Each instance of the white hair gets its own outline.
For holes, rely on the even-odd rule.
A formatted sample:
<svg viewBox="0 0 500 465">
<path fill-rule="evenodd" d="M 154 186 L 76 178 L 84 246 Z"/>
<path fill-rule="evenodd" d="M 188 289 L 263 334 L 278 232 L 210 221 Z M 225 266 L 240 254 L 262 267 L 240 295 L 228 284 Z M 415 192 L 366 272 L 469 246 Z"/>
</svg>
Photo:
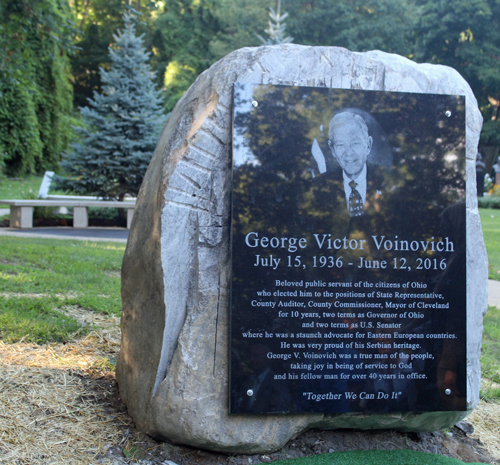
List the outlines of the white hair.
<svg viewBox="0 0 500 465">
<path fill-rule="evenodd" d="M 333 117 L 329 125 L 329 139 L 334 143 L 334 133 L 335 129 L 339 128 L 349 123 L 353 123 L 357 125 L 362 132 L 366 140 L 369 137 L 368 130 L 366 123 L 362 117 L 354 113 L 348 112 L 350 111 L 346 111 L 337 114 Z"/>
</svg>

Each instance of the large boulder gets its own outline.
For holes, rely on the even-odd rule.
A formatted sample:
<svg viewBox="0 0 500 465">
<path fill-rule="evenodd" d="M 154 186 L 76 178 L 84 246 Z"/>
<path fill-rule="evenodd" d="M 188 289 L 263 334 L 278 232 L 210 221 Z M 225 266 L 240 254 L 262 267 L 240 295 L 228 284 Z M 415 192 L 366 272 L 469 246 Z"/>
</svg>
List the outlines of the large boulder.
<svg viewBox="0 0 500 465">
<path fill-rule="evenodd" d="M 277 449 L 306 428 L 392 428 L 404 430 L 434 430 L 454 424 L 474 408 L 478 400 L 480 377 L 479 362 L 483 315 L 487 308 L 487 263 L 475 193 L 475 160 L 482 120 L 475 98 L 468 84 L 455 70 L 444 66 L 417 64 L 402 57 L 381 52 L 354 53 L 342 48 L 284 45 L 242 49 L 232 53 L 201 74 L 173 111 L 164 129 L 140 191 L 122 268 L 122 343 L 117 372 L 121 396 L 138 427 L 151 435 L 191 446 L 232 453 L 260 453 Z M 468 383 L 467 412 L 452 412 L 328 415 L 324 414 L 230 416 L 228 412 L 229 318 L 228 294 L 230 282 L 231 113 L 233 85 L 236 81 L 252 83 L 466 95 L 467 217 L 467 317 Z"/>
</svg>

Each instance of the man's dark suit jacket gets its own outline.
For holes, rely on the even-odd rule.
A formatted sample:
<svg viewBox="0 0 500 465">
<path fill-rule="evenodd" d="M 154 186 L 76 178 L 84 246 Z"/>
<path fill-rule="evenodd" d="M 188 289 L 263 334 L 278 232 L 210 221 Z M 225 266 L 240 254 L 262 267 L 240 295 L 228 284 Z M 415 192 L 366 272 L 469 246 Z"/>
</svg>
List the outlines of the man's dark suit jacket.
<svg viewBox="0 0 500 465">
<path fill-rule="evenodd" d="M 307 212 L 302 218 L 309 217 L 310 227 L 318 233 L 330 233 L 337 231 L 347 234 L 352 228 L 369 230 L 371 221 L 383 211 L 385 189 L 383 171 L 375 165 L 367 164 L 366 197 L 362 216 L 356 217 L 351 217 L 348 212 L 346 197 L 344 189 L 343 173 L 340 168 L 334 171 L 327 172 L 313 179 L 309 191 L 304 197 L 303 209 Z"/>
</svg>

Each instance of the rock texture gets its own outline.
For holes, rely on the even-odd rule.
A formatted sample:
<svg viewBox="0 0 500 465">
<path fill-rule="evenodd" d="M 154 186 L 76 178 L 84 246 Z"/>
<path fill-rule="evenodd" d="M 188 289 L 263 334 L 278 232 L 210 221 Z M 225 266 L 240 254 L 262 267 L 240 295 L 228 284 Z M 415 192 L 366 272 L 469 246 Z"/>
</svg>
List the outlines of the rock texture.
<svg viewBox="0 0 500 465">
<path fill-rule="evenodd" d="M 472 410 L 478 402 L 480 375 L 479 360 L 483 315 L 487 308 L 487 261 L 475 196 L 475 160 L 482 119 L 470 87 L 456 71 L 447 67 L 415 63 L 402 57 L 381 52 L 354 53 L 342 48 L 285 45 L 242 49 L 227 56 L 201 75 L 178 103 L 165 126 L 139 195 L 122 269 L 122 344 L 117 373 L 121 395 L 138 427 L 149 434 L 192 446 L 226 452 L 261 453 L 277 449 L 306 428 L 390 428 L 419 431 L 434 430 L 453 425 L 469 412 L 437 412 L 421 414 L 377 414 L 228 416 L 228 350 L 229 320 L 228 297 L 230 259 L 229 236 L 231 145 L 231 111 L 233 82 L 242 82 L 427 93 L 462 94 L 466 96 L 467 152 L 468 313 L 468 410 Z"/>
</svg>

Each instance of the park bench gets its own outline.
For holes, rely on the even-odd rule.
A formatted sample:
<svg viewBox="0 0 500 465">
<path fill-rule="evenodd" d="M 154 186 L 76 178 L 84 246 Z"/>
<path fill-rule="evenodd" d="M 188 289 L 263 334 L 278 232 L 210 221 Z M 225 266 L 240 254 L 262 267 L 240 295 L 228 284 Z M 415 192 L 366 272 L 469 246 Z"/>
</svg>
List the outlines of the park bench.
<svg viewBox="0 0 500 465">
<path fill-rule="evenodd" d="M 33 207 L 73 207 L 73 227 L 78 228 L 84 228 L 88 227 L 88 207 L 111 208 L 123 208 L 127 209 L 127 229 L 130 229 L 132 218 L 134 213 L 136 198 L 126 198 L 124 202 L 116 201 L 106 201 L 99 197 L 85 196 L 61 195 L 50 195 L 48 194 L 51 183 L 55 173 L 51 171 L 46 171 L 40 187 L 37 199 L 29 200 L 0 200 L 0 204 L 10 205 L 10 227 L 15 228 L 28 229 L 33 227 Z"/>
<path fill-rule="evenodd" d="M 55 199 L 51 200 L 39 199 L 33 200 L 0 200 L 0 204 L 10 205 L 10 227 L 25 229 L 33 227 L 33 207 L 73 207 L 73 227 L 78 228 L 84 228 L 88 227 L 88 207 L 111 208 L 123 208 L 127 209 L 127 227 L 129 230 L 135 207 L 135 201 L 126 201 L 122 202 L 118 201 L 92 200 L 81 199 L 79 200 L 65 200 Z"/>
</svg>

